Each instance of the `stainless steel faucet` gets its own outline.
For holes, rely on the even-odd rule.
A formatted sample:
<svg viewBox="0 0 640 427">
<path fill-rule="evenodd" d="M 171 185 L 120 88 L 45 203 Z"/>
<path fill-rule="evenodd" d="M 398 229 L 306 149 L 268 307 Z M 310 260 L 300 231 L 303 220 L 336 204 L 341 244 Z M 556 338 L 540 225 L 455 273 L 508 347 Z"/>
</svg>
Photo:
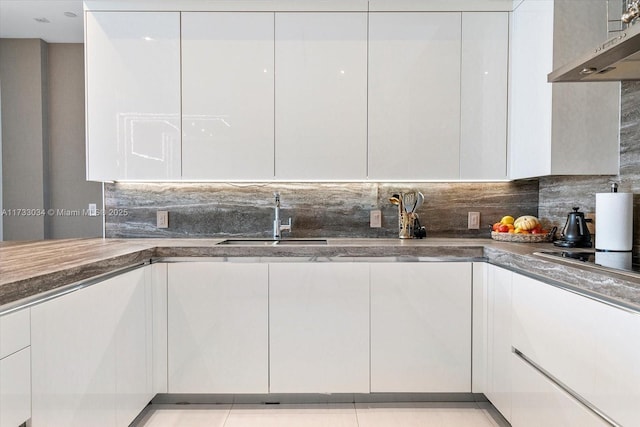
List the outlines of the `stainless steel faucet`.
<svg viewBox="0 0 640 427">
<path fill-rule="evenodd" d="M 277 240 L 282 238 L 281 231 L 291 231 L 292 225 L 292 221 L 289 217 L 289 224 L 282 224 L 280 218 L 280 193 L 274 193 L 275 199 L 275 218 L 273 224 L 273 238 Z"/>
</svg>

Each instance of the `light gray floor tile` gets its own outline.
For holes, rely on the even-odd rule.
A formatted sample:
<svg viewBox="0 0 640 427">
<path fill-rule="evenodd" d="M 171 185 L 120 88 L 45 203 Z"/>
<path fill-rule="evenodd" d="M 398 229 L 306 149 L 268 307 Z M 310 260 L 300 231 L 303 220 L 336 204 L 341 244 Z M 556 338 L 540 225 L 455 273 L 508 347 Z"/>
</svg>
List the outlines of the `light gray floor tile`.
<svg viewBox="0 0 640 427">
<path fill-rule="evenodd" d="M 150 409 L 135 427 L 223 427 L 231 409 L 231 405 L 207 405 L 203 404 L 181 405 L 159 405 L 153 405 Z"/>
<path fill-rule="evenodd" d="M 299 404 L 297 405 L 234 405 L 224 427 L 358 427 L 355 409 L 353 404 Z"/>
<path fill-rule="evenodd" d="M 457 403 L 447 403 L 437 402 L 435 403 L 414 403 L 374 404 L 356 404 L 356 409 L 359 427 L 389 427 L 393 426 L 416 427 L 497 427 L 487 412 L 479 408 L 474 402 Z"/>
</svg>

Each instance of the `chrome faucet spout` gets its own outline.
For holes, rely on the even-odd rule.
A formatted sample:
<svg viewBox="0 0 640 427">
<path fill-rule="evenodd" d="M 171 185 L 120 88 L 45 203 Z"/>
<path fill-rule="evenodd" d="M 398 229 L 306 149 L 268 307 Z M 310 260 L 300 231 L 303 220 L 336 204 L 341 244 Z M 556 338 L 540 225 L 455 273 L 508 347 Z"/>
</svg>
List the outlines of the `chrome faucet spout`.
<svg viewBox="0 0 640 427">
<path fill-rule="evenodd" d="M 288 224 L 282 224 L 280 217 L 280 193 L 274 193 L 275 201 L 275 218 L 273 224 L 273 238 L 277 240 L 282 238 L 281 231 L 291 231 L 292 225 L 292 221 L 290 217 Z"/>
</svg>

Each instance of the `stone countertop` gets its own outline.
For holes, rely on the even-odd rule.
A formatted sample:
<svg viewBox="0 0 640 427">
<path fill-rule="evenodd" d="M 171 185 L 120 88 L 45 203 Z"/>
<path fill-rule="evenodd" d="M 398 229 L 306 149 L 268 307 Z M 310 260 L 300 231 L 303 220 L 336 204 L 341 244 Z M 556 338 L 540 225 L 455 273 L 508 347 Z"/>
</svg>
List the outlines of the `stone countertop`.
<svg viewBox="0 0 640 427">
<path fill-rule="evenodd" d="M 328 238 L 326 245 L 227 246 L 215 245 L 225 239 L 106 239 L 96 238 L 0 243 L 0 309 L 26 298 L 102 274 L 157 258 L 218 257 L 252 257 L 267 258 L 278 257 L 335 258 L 380 257 L 420 258 L 481 260 L 547 281 L 554 282 L 640 310 L 640 274 L 622 273 L 586 265 L 580 262 L 550 259 L 538 256 L 534 252 L 545 250 L 560 250 L 549 244 L 534 244 L 497 242 L 489 239 L 433 238 L 417 240 L 383 239 L 352 239 Z"/>
</svg>

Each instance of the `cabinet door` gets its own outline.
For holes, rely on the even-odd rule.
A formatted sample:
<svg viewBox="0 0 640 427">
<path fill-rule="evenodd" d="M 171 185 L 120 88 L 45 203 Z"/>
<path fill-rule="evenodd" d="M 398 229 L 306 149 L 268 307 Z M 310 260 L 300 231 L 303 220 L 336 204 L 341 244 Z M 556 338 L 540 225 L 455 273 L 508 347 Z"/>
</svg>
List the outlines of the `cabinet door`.
<svg viewBox="0 0 640 427">
<path fill-rule="evenodd" d="M 517 427 L 538 427 L 543 426 L 566 427 L 604 427 L 610 425 L 585 407 L 572 397 L 516 355 L 512 353 L 511 360 L 511 370 L 513 377 L 513 406 L 511 424 Z"/>
<path fill-rule="evenodd" d="M 32 418 L 34 426 L 117 426 L 130 424 L 152 397 L 147 364 L 150 351 L 146 337 L 146 317 L 149 313 L 145 304 L 145 269 L 138 269 L 32 307 Z"/>
<path fill-rule="evenodd" d="M 182 175 L 184 179 L 274 179 L 274 13 L 183 12 L 182 17 L 182 127 L 183 131 L 182 150 Z"/>
<path fill-rule="evenodd" d="M 268 264 L 228 263 L 198 263 L 170 264 L 168 270 L 168 373 L 168 393 L 268 393 Z"/>
<path fill-rule="evenodd" d="M 487 366 L 487 386 L 485 392 L 486 396 L 507 420 L 511 420 L 512 392 L 511 360 L 512 350 L 512 272 L 495 266 L 488 265 L 487 278 L 488 343 Z"/>
<path fill-rule="evenodd" d="M 552 85 L 547 83 L 546 76 L 552 70 L 553 32 L 553 0 L 525 1 L 512 13 L 512 33 L 510 49 L 510 136 L 510 178 L 515 179 L 550 174 L 551 149 L 552 99 Z"/>
<path fill-rule="evenodd" d="M 269 301 L 270 393 L 369 393 L 369 272 L 367 263 L 275 263 L 269 266 Z"/>
<path fill-rule="evenodd" d="M 130 424 L 140 412 L 150 401 L 155 394 L 152 389 L 152 345 L 150 338 L 152 333 L 150 322 L 152 311 L 148 298 L 149 292 L 147 285 L 150 281 L 150 267 L 135 270 L 99 286 L 108 286 L 115 301 L 113 316 L 114 326 L 116 369 L 116 426 L 122 426 Z"/>
<path fill-rule="evenodd" d="M 34 427 L 42 426 L 61 427 L 82 426 L 116 426 L 116 368 L 113 313 L 117 309 L 112 291 L 108 286 L 95 285 L 33 307 L 32 313 L 32 420 Z"/>
<path fill-rule="evenodd" d="M 509 18 L 506 12 L 486 12 L 470 13 L 464 12 L 462 16 L 461 114 L 460 155 L 460 179 L 507 179 L 507 101 L 509 26 Z"/>
<path fill-rule="evenodd" d="M 275 169 L 276 179 L 366 179 L 367 130 L 367 13 L 276 13 L 275 50 L 276 71 L 275 84 L 275 128 L 276 138 Z"/>
<path fill-rule="evenodd" d="M 178 12 L 87 12 L 86 16 L 87 136 L 87 179 L 100 181 L 111 180 L 179 179 L 181 174 L 180 146 L 181 142 L 180 119 L 180 22 Z"/>
<path fill-rule="evenodd" d="M 594 327 L 593 316 L 600 303 L 521 275 L 513 274 L 513 322 L 512 345 L 530 359 L 583 397 L 589 396 L 595 388 L 595 367 L 596 341 L 594 337 Z"/>
<path fill-rule="evenodd" d="M 471 392 L 471 263 L 373 263 L 371 267 L 371 392 Z"/>
<path fill-rule="evenodd" d="M 369 179 L 460 179 L 460 87 L 461 13 L 421 13 L 369 13 L 369 147 Z"/>
<path fill-rule="evenodd" d="M 30 309 L 23 309 L 0 317 L 0 359 L 16 352 L 30 345 Z"/>
<path fill-rule="evenodd" d="M 0 360 L 0 427 L 13 427 L 21 425 L 31 417 L 31 377 L 30 348 L 28 347 Z"/>
<path fill-rule="evenodd" d="M 593 311 L 589 317 L 592 322 L 592 333 L 597 348 L 592 356 L 594 363 L 595 383 L 592 394 L 587 394 L 585 397 L 619 424 L 626 426 L 640 425 L 640 412 L 637 407 L 640 400 L 640 336 L 640 316 L 636 313 L 629 312 L 603 304 L 597 304 L 597 311 Z"/>
</svg>

